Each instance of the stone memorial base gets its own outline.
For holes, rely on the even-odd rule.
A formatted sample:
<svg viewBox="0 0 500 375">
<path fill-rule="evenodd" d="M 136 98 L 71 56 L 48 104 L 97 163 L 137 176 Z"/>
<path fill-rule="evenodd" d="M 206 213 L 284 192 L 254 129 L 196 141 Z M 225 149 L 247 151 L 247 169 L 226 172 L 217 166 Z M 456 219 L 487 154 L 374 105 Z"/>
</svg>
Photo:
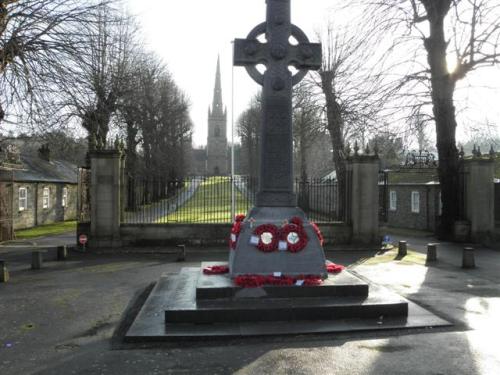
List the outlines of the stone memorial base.
<svg viewBox="0 0 500 375">
<path fill-rule="evenodd" d="M 254 207 L 249 212 L 243 224 L 237 243 L 235 252 L 231 250 L 229 260 L 230 271 L 233 276 L 242 275 L 273 275 L 276 271 L 288 276 L 300 275 L 316 275 L 326 278 L 325 257 L 322 246 L 312 226 L 303 211 L 297 207 Z M 259 225 L 271 224 L 279 227 L 294 217 L 299 217 L 303 222 L 303 226 L 308 239 L 307 244 L 303 250 L 292 254 L 288 251 L 278 251 L 266 252 L 258 251 L 255 245 L 250 242 L 254 231 Z"/>
<path fill-rule="evenodd" d="M 172 341 L 182 339 L 203 338 L 338 332 L 411 328 L 434 326 L 445 326 L 450 324 L 402 297 L 383 288 L 366 282 L 347 271 L 335 275 L 331 275 L 319 286 L 267 286 L 255 288 L 243 288 L 235 286 L 229 275 L 205 275 L 202 271 L 204 267 L 222 264 L 218 263 L 203 263 L 201 268 L 186 267 L 177 275 L 163 275 L 151 293 L 125 336 L 125 342 Z"/>
</svg>

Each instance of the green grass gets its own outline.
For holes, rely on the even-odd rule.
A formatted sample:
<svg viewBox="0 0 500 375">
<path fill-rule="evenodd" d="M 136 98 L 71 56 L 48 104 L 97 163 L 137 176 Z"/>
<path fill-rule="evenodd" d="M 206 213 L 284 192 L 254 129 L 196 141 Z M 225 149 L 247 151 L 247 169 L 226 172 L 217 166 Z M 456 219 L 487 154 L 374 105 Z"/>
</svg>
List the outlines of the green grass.
<svg viewBox="0 0 500 375">
<path fill-rule="evenodd" d="M 49 235 L 53 235 L 60 234 L 74 230 L 76 230 L 76 221 L 66 221 L 52 224 L 38 226 L 30 229 L 19 230 L 15 232 L 16 239 L 29 239 Z"/>
<path fill-rule="evenodd" d="M 212 177 L 207 179 L 200 185 L 191 199 L 178 210 L 158 220 L 159 223 L 228 223 L 232 221 L 231 214 L 231 186 L 230 179 L 226 177 Z M 236 214 L 246 214 L 249 207 L 249 201 L 235 188 L 236 210 Z"/>
</svg>

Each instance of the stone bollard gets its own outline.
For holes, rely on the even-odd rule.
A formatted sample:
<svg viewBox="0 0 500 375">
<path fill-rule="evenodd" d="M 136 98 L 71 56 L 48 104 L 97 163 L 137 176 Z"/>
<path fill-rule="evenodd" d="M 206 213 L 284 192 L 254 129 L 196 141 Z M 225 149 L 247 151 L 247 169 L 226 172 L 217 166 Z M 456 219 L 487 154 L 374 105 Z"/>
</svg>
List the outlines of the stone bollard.
<svg viewBox="0 0 500 375">
<path fill-rule="evenodd" d="M 402 257 L 407 255 L 407 241 L 399 241 L 398 254 L 398 256 Z"/>
<path fill-rule="evenodd" d="M 178 245 L 176 246 L 180 249 L 179 250 L 178 256 L 176 261 L 178 262 L 182 262 L 186 261 L 186 252 L 185 245 L 181 244 L 183 245 Z"/>
<path fill-rule="evenodd" d="M 463 250 L 463 255 L 462 268 L 467 269 L 475 268 L 474 248 L 470 247 L 465 247 Z"/>
<path fill-rule="evenodd" d="M 432 243 L 429 243 L 427 246 L 427 259 L 426 257 L 427 262 L 437 261 L 437 245 Z"/>
<path fill-rule="evenodd" d="M 58 261 L 62 261 L 67 259 L 68 255 L 67 247 L 65 246 L 58 246 L 57 249 L 57 259 Z"/>
<path fill-rule="evenodd" d="M 35 270 L 39 270 L 42 268 L 43 264 L 43 254 L 41 251 L 37 250 L 32 252 L 32 258 L 31 269 Z"/>
<path fill-rule="evenodd" d="M 9 274 L 8 270 L 6 266 L 6 262 L 4 260 L 0 260 L 0 283 L 5 283 L 9 281 Z"/>
</svg>

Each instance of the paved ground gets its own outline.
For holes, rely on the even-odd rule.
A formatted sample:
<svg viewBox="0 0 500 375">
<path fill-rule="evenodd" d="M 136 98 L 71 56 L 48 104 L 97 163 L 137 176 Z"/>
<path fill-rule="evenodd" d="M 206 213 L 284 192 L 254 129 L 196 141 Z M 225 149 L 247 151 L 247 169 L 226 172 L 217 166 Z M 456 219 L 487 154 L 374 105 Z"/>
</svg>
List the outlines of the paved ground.
<svg viewBox="0 0 500 375">
<path fill-rule="evenodd" d="M 483 249 L 476 251 L 478 269 L 465 271 L 460 268 L 461 246 L 441 243 L 438 251 L 439 262 L 427 267 L 423 255 L 414 254 L 395 262 L 393 253 L 375 255 L 367 252 L 329 252 L 329 258 L 340 263 L 349 264 L 352 269 L 375 282 L 385 285 L 455 323 L 453 329 L 394 332 L 382 335 L 365 334 L 347 335 L 320 335 L 190 343 L 151 348 L 134 349 L 120 344 L 119 334 L 113 335 L 122 320 L 122 314 L 133 300 L 164 272 L 176 273 L 181 266 L 196 266 L 203 260 L 226 260 L 226 251 L 222 249 L 198 250 L 188 249 L 188 263 L 175 263 L 176 254 L 132 254 L 98 255 L 73 252 L 67 262 L 48 261 L 42 271 L 30 271 L 28 249 L 0 247 L 0 258 L 6 259 L 12 267 L 11 282 L 0 285 L 0 374 L 190 374 L 405 374 L 500 374 L 500 351 L 498 343 L 500 335 L 500 252 Z M 422 251 L 431 238 L 406 238 L 412 248 Z M 73 234 L 66 239 L 74 241 Z M 62 235 L 56 241 L 65 241 Z"/>
</svg>

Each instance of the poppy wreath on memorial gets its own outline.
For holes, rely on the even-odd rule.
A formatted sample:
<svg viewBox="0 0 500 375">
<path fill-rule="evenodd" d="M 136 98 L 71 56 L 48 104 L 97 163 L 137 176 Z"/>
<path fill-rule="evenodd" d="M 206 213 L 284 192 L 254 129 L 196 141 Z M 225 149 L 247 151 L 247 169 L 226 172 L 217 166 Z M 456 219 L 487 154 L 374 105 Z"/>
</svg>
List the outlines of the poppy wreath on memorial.
<svg viewBox="0 0 500 375">
<path fill-rule="evenodd" d="M 235 217 L 235 221 L 231 229 L 231 233 L 230 237 L 229 242 L 230 249 L 234 250 L 236 249 L 236 245 L 243 223 L 244 218 L 245 220 L 245 215 L 240 214 L 242 215 L 238 215 Z"/>
<path fill-rule="evenodd" d="M 280 237 L 280 231 L 276 225 L 270 224 L 262 224 L 255 228 L 253 234 L 259 238 L 258 244 L 256 246 L 260 251 L 265 252 L 272 252 L 277 250 L 278 244 Z M 270 243 L 264 243 L 262 236 L 265 233 L 269 233 L 271 236 Z"/>
<path fill-rule="evenodd" d="M 291 223 L 285 225 L 280 229 L 281 240 L 287 243 L 287 250 L 294 253 L 301 251 L 306 247 L 308 242 L 308 238 L 307 234 L 302 225 L 298 225 L 295 221 L 295 223 L 291 222 Z M 292 240 L 293 237 L 296 241 Z"/>
<path fill-rule="evenodd" d="M 324 238 L 317 224 L 316 223 L 311 221 L 310 223 L 317 236 L 321 246 L 323 246 L 324 242 Z"/>
</svg>

